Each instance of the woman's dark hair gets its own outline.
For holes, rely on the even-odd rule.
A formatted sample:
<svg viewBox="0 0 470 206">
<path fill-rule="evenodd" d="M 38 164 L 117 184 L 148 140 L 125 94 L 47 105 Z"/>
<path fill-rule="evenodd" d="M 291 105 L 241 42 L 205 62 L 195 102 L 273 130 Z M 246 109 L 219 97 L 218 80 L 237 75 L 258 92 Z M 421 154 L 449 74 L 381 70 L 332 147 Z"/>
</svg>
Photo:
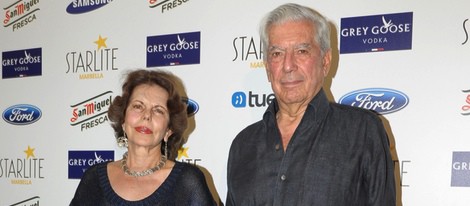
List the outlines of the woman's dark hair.
<svg viewBox="0 0 470 206">
<path fill-rule="evenodd" d="M 175 160 L 179 150 L 187 139 L 182 136 L 187 126 L 187 119 L 186 104 L 182 99 L 177 90 L 177 84 L 180 83 L 179 78 L 169 72 L 158 70 L 149 70 L 139 69 L 128 73 L 124 83 L 122 86 L 122 92 L 121 96 L 116 96 L 113 101 L 108 111 L 108 116 L 111 122 L 111 125 L 115 132 L 115 138 L 122 137 L 124 132 L 122 126 L 124 122 L 127 107 L 132 93 L 137 86 L 146 84 L 149 85 L 158 85 L 167 91 L 169 95 L 168 98 L 167 105 L 169 112 L 169 129 L 171 129 L 172 133 L 167 142 L 168 158 L 170 160 Z M 162 155 L 164 148 L 162 145 Z"/>
</svg>

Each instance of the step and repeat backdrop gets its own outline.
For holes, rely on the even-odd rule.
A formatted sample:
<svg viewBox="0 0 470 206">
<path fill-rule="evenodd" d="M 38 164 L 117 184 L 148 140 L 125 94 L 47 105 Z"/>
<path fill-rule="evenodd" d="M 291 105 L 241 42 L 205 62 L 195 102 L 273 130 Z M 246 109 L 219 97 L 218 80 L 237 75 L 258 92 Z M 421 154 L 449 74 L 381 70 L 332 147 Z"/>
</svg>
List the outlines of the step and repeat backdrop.
<svg viewBox="0 0 470 206">
<path fill-rule="evenodd" d="M 168 70 L 179 76 L 184 84 L 184 94 L 188 99 L 190 122 L 187 142 L 179 152 L 177 160 L 197 165 L 203 170 L 215 198 L 223 205 L 226 195 L 226 166 L 229 147 L 233 139 L 240 130 L 259 119 L 274 97 L 265 73 L 260 40 L 258 36 L 258 22 L 268 12 L 285 1 L 219 0 L 148 0 L 134 1 L 100 0 L 4 0 L 0 2 L 3 14 L 0 32 L 1 67 L 0 92 L 0 205 L 68 205 L 83 173 L 88 167 L 100 162 L 120 159 L 125 151 L 117 146 L 107 115 L 107 110 L 114 97 L 119 94 L 125 72 L 139 68 Z M 398 205 L 470 205 L 470 191 L 470 43 L 468 39 L 470 28 L 470 2 L 465 0 L 445 1 L 439 0 L 425 1 L 347 1 L 306 0 L 293 2 L 310 6 L 326 16 L 331 21 L 334 61 L 325 89 L 332 101 L 373 110 L 380 113 L 389 134 L 395 166 Z"/>
</svg>

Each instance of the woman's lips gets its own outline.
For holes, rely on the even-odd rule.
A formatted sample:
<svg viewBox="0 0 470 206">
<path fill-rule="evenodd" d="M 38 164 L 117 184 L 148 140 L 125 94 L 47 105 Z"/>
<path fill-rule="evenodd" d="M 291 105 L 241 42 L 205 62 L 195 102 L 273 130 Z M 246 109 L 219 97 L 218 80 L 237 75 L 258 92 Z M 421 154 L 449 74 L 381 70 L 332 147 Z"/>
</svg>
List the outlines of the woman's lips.
<svg viewBox="0 0 470 206">
<path fill-rule="evenodd" d="M 137 127 L 135 127 L 135 130 L 140 133 L 147 134 L 151 134 L 152 132 L 149 128 L 141 126 Z"/>
</svg>

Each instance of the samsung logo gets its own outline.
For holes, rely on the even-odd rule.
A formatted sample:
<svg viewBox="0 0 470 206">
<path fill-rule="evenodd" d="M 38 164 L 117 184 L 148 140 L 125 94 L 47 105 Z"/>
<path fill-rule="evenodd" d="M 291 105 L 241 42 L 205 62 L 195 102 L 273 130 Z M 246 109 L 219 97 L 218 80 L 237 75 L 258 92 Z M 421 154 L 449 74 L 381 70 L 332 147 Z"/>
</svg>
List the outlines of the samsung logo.
<svg viewBox="0 0 470 206">
<path fill-rule="evenodd" d="M 37 107 L 32 105 L 24 104 L 20 104 L 9 107 L 5 110 L 2 115 L 3 119 L 7 122 L 11 124 L 18 125 L 24 125 L 31 124 L 37 121 L 41 118 L 42 114 L 40 109 Z"/>
<path fill-rule="evenodd" d="M 387 114 L 395 112 L 400 110 L 407 106 L 409 102 L 409 98 L 403 93 L 395 90 L 383 88 L 369 88 L 351 92 L 347 94 L 340 98 L 339 103 L 341 104 L 353 106 L 375 111 L 381 114 Z"/>
<path fill-rule="evenodd" d="M 66 9 L 67 13 L 72 14 L 77 14 L 84 13 L 95 10 L 113 1 L 111 0 L 73 0 L 68 6 Z"/>
</svg>

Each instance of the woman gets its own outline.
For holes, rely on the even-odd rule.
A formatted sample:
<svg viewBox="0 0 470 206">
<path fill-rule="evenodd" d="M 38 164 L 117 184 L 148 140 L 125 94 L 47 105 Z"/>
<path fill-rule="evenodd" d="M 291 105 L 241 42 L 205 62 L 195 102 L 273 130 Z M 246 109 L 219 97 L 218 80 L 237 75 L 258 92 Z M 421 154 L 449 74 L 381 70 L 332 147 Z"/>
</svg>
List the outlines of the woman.
<svg viewBox="0 0 470 206">
<path fill-rule="evenodd" d="M 189 164 L 174 161 L 177 155 L 178 150 L 184 143 L 183 133 L 187 126 L 187 116 L 185 103 L 181 99 L 175 87 L 178 78 L 167 72 L 151 70 L 138 70 L 129 73 L 122 87 L 122 96 L 117 96 L 113 101 L 108 111 L 108 116 L 111 122 L 119 145 L 127 147 L 128 151 L 123 156 L 121 160 L 94 165 L 87 170 L 82 178 L 70 205 L 215 205 L 202 172 L 196 167 Z"/>
</svg>

